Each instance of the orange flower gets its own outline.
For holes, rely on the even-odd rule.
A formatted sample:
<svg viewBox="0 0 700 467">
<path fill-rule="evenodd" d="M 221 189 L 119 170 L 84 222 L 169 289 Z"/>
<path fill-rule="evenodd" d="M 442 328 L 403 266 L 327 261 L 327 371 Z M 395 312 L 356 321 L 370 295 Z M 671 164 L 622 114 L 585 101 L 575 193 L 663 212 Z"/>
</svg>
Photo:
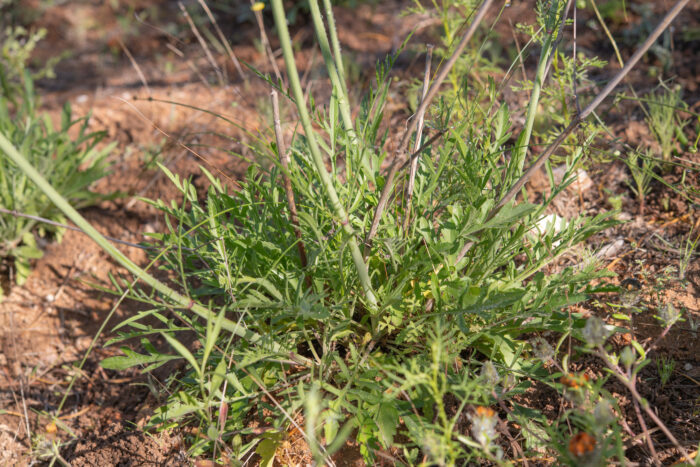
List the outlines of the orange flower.
<svg viewBox="0 0 700 467">
<path fill-rule="evenodd" d="M 560 379 L 560 383 L 571 389 L 577 389 L 590 380 L 589 376 L 586 373 L 580 376 L 570 373 L 567 375 L 563 375 Z"/>
<path fill-rule="evenodd" d="M 495 414 L 494 410 L 488 407 L 481 406 L 477 406 L 475 409 L 476 416 L 484 418 L 492 418 Z"/>
<path fill-rule="evenodd" d="M 571 438 L 568 448 L 570 453 L 577 457 L 581 457 L 592 452 L 595 448 L 596 444 L 596 439 L 592 436 L 585 432 L 578 432 L 575 436 Z"/>
</svg>

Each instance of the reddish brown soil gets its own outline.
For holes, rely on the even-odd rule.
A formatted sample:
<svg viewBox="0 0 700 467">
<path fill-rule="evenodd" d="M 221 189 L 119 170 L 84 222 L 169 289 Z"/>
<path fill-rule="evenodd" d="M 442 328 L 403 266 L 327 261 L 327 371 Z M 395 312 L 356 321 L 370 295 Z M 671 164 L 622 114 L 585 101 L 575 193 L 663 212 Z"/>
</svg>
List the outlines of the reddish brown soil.
<svg viewBox="0 0 700 467">
<path fill-rule="evenodd" d="M 74 54 L 57 66 L 58 79 L 40 83 L 39 90 L 48 113 L 57 114 L 64 101 L 70 101 L 77 116 L 92 112 L 92 128 L 107 131 L 109 141 L 118 141 L 112 174 L 96 186 L 104 194 L 115 190 L 130 195 L 83 211 L 84 216 L 104 234 L 131 242 L 141 242 L 144 233 L 162 230 L 164 224 L 154 210 L 131 196 L 168 199 L 179 197 L 171 183 L 151 163 L 149 153 L 158 152 L 158 160 L 183 177 L 191 176 L 200 189 L 206 185 L 198 166 L 204 165 L 232 185 L 245 173 L 245 158 L 255 157 L 245 144 L 268 124 L 259 111 L 268 97 L 267 85 L 256 79 L 244 82 L 224 55 L 216 57 L 228 79 L 227 87 L 202 81 L 201 76 L 215 80 L 216 76 L 179 14 L 175 2 L 129 0 L 116 11 L 105 2 L 75 2 L 51 6 L 33 25 L 47 28 L 49 34 L 36 53 L 39 61 L 69 49 Z M 133 372 L 108 372 L 97 366 L 100 360 L 119 351 L 115 347 L 101 348 L 114 324 L 140 308 L 128 299 L 118 307 L 65 401 L 57 431 L 42 414 L 56 411 L 79 362 L 118 298 L 99 291 L 87 283 L 109 284 L 108 275 L 126 273 L 80 233 L 68 231 L 60 244 L 50 243 L 25 286 L 12 288 L 0 306 L 0 465 L 28 465 L 37 454 L 48 449 L 53 441 L 67 440 L 66 429 L 74 431 L 79 439 L 61 450 L 61 455 L 73 465 L 189 465 L 179 433 L 147 433 L 139 429 L 159 401 L 149 388 L 159 385 L 153 378 Z M 625 182 L 627 168 L 619 162 L 595 164 L 588 169 L 595 186 L 584 192 L 565 195 L 554 206 L 559 215 L 607 210 L 609 196 L 621 194 L 628 222 L 590 240 L 591 249 L 622 239 L 619 248 L 603 261 L 620 279 L 639 278 L 646 310 L 634 317 L 634 337 L 643 342 L 657 337 L 662 329 L 652 315 L 669 301 L 697 323 L 700 319 L 700 261 L 692 260 L 685 283 L 662 271 L 679 261 L 678 248 L 690 231 L 700 232 L 699 205 L 688 202 L 655 181 L 643 216 L 638 216 L 638 205 Z M 649 365 L 641 375 L 640 392 L 655 406 L 660 417 L 686 446 L 696 446 L 700 431 L 700 350 L 697 332 L 689 319 L 673 328 L 651 356 L 670 356 L 678 362 L 670 381 L 662 389 L 655 365 Z M 396 0 L 337 12 L 341 42 L 363 71 L 398 46 L 411 28 L 419 28 L 413 44 L 425 42 L 435 22 L 424 17 L 402 17 L 397 14 L 408 3 Z M 603 116 L 618 137 L 632 146 L 651 141 L 640 107 L 624 102 Z M 694 49 L 674 49 L 671 73 L 685 90 L 685 98 L 695 112 L 700 111 L 700 73 L 696 39 Z M 272 69 L 253 44 L 258 32 L 251 24 L 237 25 L 231 36 L 237 57 L 268 73 Z M 316 90 L 324 87 L 320 55 L 309 51 L 310 29 L 297 24 L 295 40 L 304 46 L 300 55 L 301 71 Z M 601 31 L 588 27 L 579 29 L 579 44 L 611 62 L 601 75 L 608 76 L 617 70 L 612 50 Z M 131 22 L 131 30 L 122 25 L 130 4 L 137 11 L 154 7 L 161 13 L 156 25 L 179 24 L 178 39 L 144 24 Z M 508 43 L 513 36 L 509 24 L 532 16 L 532 2 L 514 2 L 496 29 Z M 648 70 L 661 65 L 651 57 L 627 80 L 641 95 L 658 84 Z M 224 114 L 249 134 L 207 114 L 180 106 L 134 99 L 150 93 L 155 98 L 201 106 Z M 528 403 L 556 416 L 561 402 L 545 390 L 528 393 Z M 676 25 L 678 31 L 699 26 L 700 4 L 692 3 Z M 399 65 L 399 76 L 420 76 L 419 54 L 412 52 Z M 399 124 L 407 114 L 404 96 L 392 94 L 389 121 Z M 610 390 L 618 395 L 629 424 L 636 433 L 640 432 L 625 390 L 611 386 Z M 280 456 L 296 462 L 308 461 L 308 451 L 291 438 L 288 450 Z M 611 309 L 607 303 L 619 303 L 618 297 L 605 296 L 584 306 L 590 313 L 603 314 Z M 678 459 L 676 451 L 658 431 L 652 435 L 664 460 Z M 339 465 L 362 465 L 356 449 L 349 445 L 339 453 Z M 137 263 L 144 264 L 146 257 L 139 248 L 119 247 Z M 635 444 L 629 458 L 642 461 L 649 458 L 643 443 Z M 598 362 L 577 361 L 580 370 L 600 373 Z M 663 175 L 671 183 L 678 183 L 679 170 Z M 639 18 L 633 15 L 619 28 L 631 28 Z M 683 154 L 684 159 L 700 164 L 698 154 Z M 633 48 L 622 44 L 623 57 L 628 58 Z M 184 53 L 182 59 L 168 49 L 168 44 Z M 131 52 L 138 72 L 123 52 Z M 621 335 L 616 343 L 623 346 L 627 337 Z M 511 95 L 515 104 L 523 96 Z M 38 0 L 26 4 L 38 8 Z M 667 8 L 659 2 L 658 12 Z"/>
</svg>

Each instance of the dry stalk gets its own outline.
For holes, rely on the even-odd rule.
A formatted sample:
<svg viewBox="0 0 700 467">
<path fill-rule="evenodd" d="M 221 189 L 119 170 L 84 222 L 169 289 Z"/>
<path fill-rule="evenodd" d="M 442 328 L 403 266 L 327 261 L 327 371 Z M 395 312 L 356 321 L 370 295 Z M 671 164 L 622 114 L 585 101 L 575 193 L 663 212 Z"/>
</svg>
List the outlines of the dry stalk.
<svg viewBox="0 0 700 467">
<path fill-rule="evenodd" d="M 395 176 L 400 167 L 405 148 L 411 135 L 418 125 L 418 119 L 411 118 L 397 148 L 376 208 L 370 228 L 365 236 L 364 245 L 364 257 L 368 256 L 371 249 L 372 240 L 375 235 L 384 210 L 393 189 Z M 416 115 L 423 113 L 435 97 L 441 85 L 454 65 L 481 22 L 493 0 L 485 0 L 475 14 L 469 26 L 465 32 L 455 50 L 443 67 L 437 74 L 433 83 L 416 111 Z"/>
<path fill-rule="evenodd" d="M 662 465 L 659 459 L 649 430 L 643 417 L 640 409 L 640 405 L 637 399 L 633 399 L 633 405 L 636 416 L 641 428 L 643 437 L 644 437 L 655 465 L 658 466 Z M 634 380 L 631 384 L 636 386 Z"/>
<path fill-rule="evenodd" d="M 185 7 L 180 1 L 178 4 L 192 31 L 205 53 L 207 59 L 212 67 L 215 71 L 221 85 L 224 85 L 225 81 L 221 70 L 214 58 L 208 46 Z"/>
<path fill-rule="evenodd" d="M 138 63 L 124 43 L 121 38 L 117 37 L 117 41 L 120 47 L 123 51 L 127 57 L 137 73 L 145 89 L 149 96 L 152 95 L 151 91 L 148 84 L 146 77 Z"/>
<path fill-rule="evenodd" d="M 224 47 L 229 57 L 240 76 L 247 82 L 247 76 L 241 66 L 241 65 L 231 47 L 228 41 L 221 30 L 215 18 L 211 12 L 208 6 L 204 0 L 198 0 L 200 4 L 206 13 L 210 21 L 213 25 L 216 31 L 218 36 Z"/>
<path fill-rule="evenodd" d="M 266 32 L 262 15 L 262 12 L 254 9 L 254 13 L 259 31 L 262 44 L 267 55 L 276 77 L 278 81 L 282 81 L 281 73 L 277 64 Z M 251 6 L 255 5 L 255 0 L 250 0 Z"/>
<path fill-rule="evenodd" d="M 279 157 L 283 169 L 282 174 L 284 182 L 284 188 L 290 213 L 290 218 L 296 238 L 302 268 L 306 269 L 308 263 L 305 249 L 299 224 L 298 215 L 291 180 L 288 174 L 290 158 L 285 146 L 281 125 L 278 94 L 276 90 L 271 90 L 271 97 L 273 113 L 274 129 Z M 311 287 L 311 281 L 309 276 L 305 274 L 305 280 L 307 287 Z"/>
<path fill-rule="evenodd" d="M 406 208 L 403 229 L 406 233 L 410 221 L 410 217 L 415 179 L 419 157 L 414 158 L 416 159 L 411 159 L 411 163 L 407 188 L 406 199 Z M 421 98 L 420 103 L 424 100 L 428 91 L 430 79 L 430 74 L 432 57 L 434 46 L 428 43 L 426 58 Z M 420 147 L 424 123 L 425 108 L 416 117 L 418 121 L 414 143 L 413 152 L 417 152 Z"/>
<path fill-rule="evenodd" d="M 411 162 L 420 156 L 421 153 L 429 147 L 439 138 L 446 133 L 446 130 L 439 130 L 424 143 L 415 151 L 410 155 L 404 163 L 400 166 L 398 170 L 401 171 L 408 167 Z"/>
<path fill-rule="evenodd" d="M 15 210 L 10 210 L 0 207 L 0 214 L 6 214 L 21 218 L 25 218 L 31 220 L 41 223 L 54 226 L 65 229 L 83 233 L 83 231 L 77 227 L 62 223 L 53 221 L 49 219 L 38 216 L 22 213 Z M 146 250 L 152 249 L 156 249 L 156 247 L 151 247 L 145 246 L 119 239 L 107 236 L 104 237 L 112 242 L 135 248 Z"/>
</svg>

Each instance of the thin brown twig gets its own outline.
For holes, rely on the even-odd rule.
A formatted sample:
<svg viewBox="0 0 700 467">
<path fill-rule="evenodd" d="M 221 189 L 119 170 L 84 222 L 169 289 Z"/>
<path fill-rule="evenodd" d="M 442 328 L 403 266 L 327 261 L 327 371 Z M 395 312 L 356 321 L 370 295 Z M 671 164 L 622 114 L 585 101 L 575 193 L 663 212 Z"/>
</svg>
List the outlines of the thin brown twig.
<svg viewBox="0 0 700 467">
<path fill-rule="evenodd" d="M 364 247 L 364 256 L 368 257 L 371 247 L 371 242 L 376 233 L 383 213 L 394 186 L 394 180 L 399 168 L 404 150 L 411 135 L 418 125 L 418 119 L 412 117 L 396 149 L 394 157 L 377 205 L 370 228 L 365 236 Z M 442 83 L 454 65 L 484 17 L 493 0 L 485 0 L 475 14 L 469 26 L 465 32 L 455 50 L 443 67 L 438 72 L 433 83 L 416 111 L 416 116 L 425 111 L 436 95 Z"/>
<path fill-rule="evenodd" d="M 650 407 L 650 406 L 638 392 L 635 385 L 620 367 L 616 364 L 612 362 L 600 344 L 594 354 L 603 360 L 606 365 L 616 376 L 619 381 L 626 387 L 633 397 L 633 398 L 658 427 L 681 453 L 683 457 L 692 463 L 691 458 L 685 449 Z"/>
<path fill-rule="evenodd" d="M 277 64 L 266 32 L 262 14 L 262 12 L 258 10 L 254 9 L 254 13 L 259 31 L 262 44 L 267 55 L 269 61 L 278 80 L 278 81 L 282 81 L 281 73 Z M 250 0 L 251 6 L 255 5 L 255 0 Z"/>
<path fill-rule="evenodd" d="M 290 178 L 288 174 L 290 158 L 289 154 L 284 143 L 284 138 L 281 127 L 278 93 L 274 88 L 271 92 L 271 97 L 273 113 L 274 129 L 277 144 L 277 148 L 283 170 L 282 173 L 284 184 L 284 188 L 290 213 L 290 219 L 297 242 L 301 265 L 305 270 L 308 264 L 306 252 L 301 233 L 295 199 Z M 311 278 L 305 273 L 305 280 L 307 287 L 311 287 Z"/>
<path fill-rule="evenodd" d="M 691 0 L 679 0 L 671 9 L 647 38 L 625 65 L 593 100 L 590 104 L 583 109 L 538 158 L 522 175 L 487 216 L 485 222 L 494 218 L 503 207 L 517 195 L 525 184 L 544 164 L 561 144 L 578 126 L 586 117 L 592 113 L 624 78 L 669 25 Z M 456 257 L 456 264 L 462 259 L 473 245 L 473 241 L 468 241 Z M 484 230 L 479 230 L 472 235 L 479 235 Z"/>
<path fill-rule="evenodd" d="M 439 138 L 446 133 L 447 130 L 439 130 L 424 143 L 415 151 L 411 154 L 403 164 L 399 167 L 399 171 L 403 170 L 408 167 L 409 164 L 415 159 L 419 157 L 421 153 L 435 142 Z"/>
<path fill-rule="evenodd" d="M 117 41 L 119 45 L 129 60 L 136 71 L 149 96 L 152 95 L 145 75 L 135 59 L 129 50 L 121 39 L 121 38 L 117 37 Z"/>
<path fill-rule="evenodd" d="M 268 390 L 264 384 L 258 380 L 258 379 L 255 375 L 241 366 L 240 370 L 247 374 L 251 379 L 261 390 L 268 398 L 283 414 L 300 433 L 307 442 L 313 439 L 314 433 L 311 432 L 307 433 L 296 421 L 292 416 L 278 401 Z M 324 459 L 330 466 L 334 467 L 335 463 L 328 454 L 326 449 L 323 445 L 317 441 L 316 443 L 324 455 Z"/>
<path fill-rule="evenodd" d="M 515 440 L 508 429 L 507 423 L 499 418 L 499 426 L 502 432 L 508 439 L 515 455 L 519 456 L 522 460 L 523 467 L 530 467 L 523 450 L 519 443 Z M 512 413 L 505 404 L 502 398 L 498 396 L 498 395 L 494 389 L 492 389 L 491 394 L 494 399 L 505 413 L 510 414 Z M 546 441 L 532 430 L 531 430 L 526 426 L 522 426 L 523 431 L 528 431 L 533 436 L 544 442 Z"/>
<path fill-rule="evenodd" d="M 641 428 L 643 437 L 644 437 L 655 465 L 660 466 L 661 464 L 652 439 L 651 434 L 648 428 L 641 412 L 639 402 L 635 399 L 633 399 L 633 405 L 635 412 L 637 418 Z M 634 381 L 632 381 L 631 385 L 634 385 Z"/>
<path fill-rule="evenodd" d="M 169 139 L 173 141 L 178 145 L 192 154 L 208 166 L 230 182 L 240 187 L 240 183 L 213 164 L 205 157 L 200 154 L 189 146 L 165 131 L 152 120 L 143 114 L 143 112 L 129 101 L 118 96 L 112 96 L 116 99 L 121 101 L 132 108 L 140 118 L 147 122 L 157 131 Z"/>
<path fill-rule="evenodd" d="M 577 8 L 576 3 L 574 3 L 573 18 L 573 49 L 572 53 L 573 65 L 572 88 L 574 96 L 577 115 L 581 115 L 581 110 L 579 98 L 577 90 L 577 75 L 578 75 L 576 66 L 577 60 L 576 49 L 577 51 Z"/>
<path fill-rule="evenodd" d="M 205 55 L 210 64 L 215 71 L 219 80 L 219 81 L 222 86 L 225 82 L 222 72 L 218 64 L 214 58 L 206 42 L 199 31 L 184 5 L 179 1 L 178 4 L 191 29 L 205 53 Z"/>
<path fill-rule="evenodd" d="M 62 223 L 38 216 L 22 213 L 15 210 L 10 210 L 0 207 L 0 213 L 28 219 L 41 223 L 83 233 L 83 232 L 80 228 Z M 111 237 L 106 236 L 105 238 L 112 242 L 135 248 L 146 250 L 151 249 L 156 249 L 156 247 L 149 247 L 126 241 Z"/>
<path fill-rule="evenodd" d="M 411 160 L 411 162 L 406 197 L 406 208 L 403 226 L 404 233 L 406 232 L 410 221 L 410 217 L 415 179 L 419 157 Z M 432 56 L 434 47 L 431 43 L 426 46 L 427 51 L 424 74 L 421 98 L 421 103 L 425 98 L 429 87 Z M 424 124 L 425 108 L 421 113 L 417 115 L 418 122 L 415 136 L 413 152 L 415 153 L 420 147 Z"/>
<path fill-rule="evenodd" d="M 210 21 L 213 25 L 229 57 L 240 76 L 247 82 L 248 80 L 247 76 L 242 68 L 240 64 L 228 41 L 221 30 L 216 20 L 208 6 L 204 0 L 198 0 L 200 4 L 205 11 Z"/>
</svg>

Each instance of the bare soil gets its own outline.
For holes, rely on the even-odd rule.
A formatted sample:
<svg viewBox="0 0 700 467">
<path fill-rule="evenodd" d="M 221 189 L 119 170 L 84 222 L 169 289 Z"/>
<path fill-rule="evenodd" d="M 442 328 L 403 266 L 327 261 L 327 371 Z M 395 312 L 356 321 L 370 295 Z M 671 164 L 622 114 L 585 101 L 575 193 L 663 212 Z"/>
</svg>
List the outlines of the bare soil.
<svg viewBox="0 0 700 467">
<path fill-rule="evenodd" d="M 82 212 L 104 234 L 131 242 L 141 242 L 144 233 L 161 231 L 165 226 L 155 210 L 134 197 L 178 199 L 178 193 L 152 162 L 155 158 L 182 177 L 191 177 L 199 189 L 207 186 L 199 168 L 202 164 L 235 188 L 235 180 L 244 176 L 248 158 L 256 157 L 246 145 L 268 121 L 261 112 L 268 97 L 268 86 L 259 79 L 242 80 L 224 55 L 216 59 L 226 79 L 225 87 L 216 83 L 216 75 L 182 18 L 175 2 L 128 0 L 110 8 L 110 2 L 56 2 L 33 20 L 33 26 L 49 30 L 34 59 L 42 61 L 70 50 L 72 54 L 57 65 L 57 79 L 38 84 L 44 110 L 56 116 L 65 101 L 71 102 L 76 115 L 92 114 L 92 129 L 108 131 L 108 141 L 118 141 L 112 173 L 95 188 L 102 193 L 118 191 L 126 195 Z M 47 449 L 53 440 L 66 439 L 67 428 L 79 438 L 60 452 L 71 465 L 190 465 L 179 432 L 148 433 L 141 429 L 157 403 L 158 379 L 134 371 L 116 372 L 100 369 L 99 360 L 119 352 L 115 347 L 102 348 L 112 326 L 140 308 L 128 299 L 117 307 L 65 402 L 58 429 L 39 413 L 56 410 L 80 361 L 119 297 L 95 289 L 90 283 L 109 285 L 109 275 L 127 274 L 81 233 L 67 231 L 61 243 L 49 243 L 25 286 L 10 288 L 0 306 L 0 465 L 30 465 L 30 450 Z M 641 283 L 644 311 L 633 317 L 633 335 L 617 336 L 616 343 L 622 346 L 633 337 L 642 342 L 653 340 L 662 330 L 653 315 L 670 302 L 688 317 L 662 340 L 651 357 L 670 356 L 678 363 L 668 383 L 662 387 L 655 364 L 644 368 L 640 390 L 678 439 L 692 450 L 700 437 L 700 350 L 696 324 L 700 319 L 700 263 L 695 255 L 683 283 L 667 267 L 678 266 L 680 245 L 691 231 L 700 232 L 700 207 L 654 181 L 643 216 L 626 182 L 630 178 L 623 162 L 598 162 L 587 169 L 594 186 L 583 191 L 566 193 L 554 206 L 554 212 L 567 217 L 584 211 L 592 215 L 610 209 L 610 197 L 621 196 L 626 223 L 589 240 L 589 247 L 615 246 L 603 260 L 619 281 L 633 277 Z M 377 60 L 397 48 L 410 29 L 417 28 L 412 44 L 427 42 L 436 23 L 426 17 L 398 15 L 411 2 L 394 0 L 337 11 L 340 40 L 364 77 Z M 691 111 L 700 112 L 700 40 L 680 41 L 680 31 L 699 28 L 700 4 L 693 2 L 675 25 L 678 37 L 669 72 L 682 87 Z M 602 116 L 621 142 L 634 146 L 653 143 L 639 105 L 623 101 Z M 255 45 L 259 34 L 252 23 L 238 24 L 231 18 L 225 30 L 238 57 L 266 73 L 273 70 Z M 610 61 L 599 78 L 603 79 L 618 69 L 609 43 L 588 10 L 579 14 L 579 45 Z M 323 89 L 322 58 L 311 49 L 311 28 L 296 24 L 295 40 L 300 46 L 301 71 L 315 91 Z M 506 43 L 521 37 L 508 26 L 532 17 L 532 1 L 513 2 L 496 29 Z M 663 65 L 652 55 L 626 81 L 641 95 L 658 84 L 652 72 Z M 420 76 L 422 65 L 415 50 L 399 61 L 396 73 L 400 79 Z M 528 403 L 556 415 L 560 402 L 545 390 L 527 394 Z M 399 126 L 409 113 L 403 94 L 392 95 L 388 121 Z M 580 308 L 588 313 L 607 314 L 620 297 L 600 296 Z M 613 386 L 632 431 L 640 431 L 625 390 Z M 665 463 L 679 456 L 659 431 L 652 433 Z M 290 438 L 289 451 L 279 456 L 292 462 L 308 461 L 308 452 Z M 338 455 L 339 465 L 363 465 L 356 449 L 349 445 Z M 161 101 L 179 102 L 219 112 L 236 123 L 238 128 L 207 113 Z M 642 462 L 649 458 L 643 441 L 631 445 L 630 459 Z M 141 23 L 133 20 L 132 11 L 158 11 L 158 19 Z M 136 262 L 145 265 L 146 255 L 137 248 L 119 247 Z M 599 363 L 581 360 L 579 370 L 601 375 Z M 618 27 L 629 30 L 642 21 L 632 12 Z M 681 182 L 678 167 L 663 175 L 672 186 Z M 685 153 L 681 158 L 700 165 L 700 155 Z M 633 53 L 632 44 L 620 44 L 624 59 Z M 663 1 L 653 6 L 661 14 L 668 6 Z M 176 24 L 177 37 L 164 31 Z M 40 8 L 39 0 L 31 0 L 26 6 Z M 685 181 L 700 189 L 699 179 Z M 514 103 L 525 97 L 513 94 Z"/>
</svg>

